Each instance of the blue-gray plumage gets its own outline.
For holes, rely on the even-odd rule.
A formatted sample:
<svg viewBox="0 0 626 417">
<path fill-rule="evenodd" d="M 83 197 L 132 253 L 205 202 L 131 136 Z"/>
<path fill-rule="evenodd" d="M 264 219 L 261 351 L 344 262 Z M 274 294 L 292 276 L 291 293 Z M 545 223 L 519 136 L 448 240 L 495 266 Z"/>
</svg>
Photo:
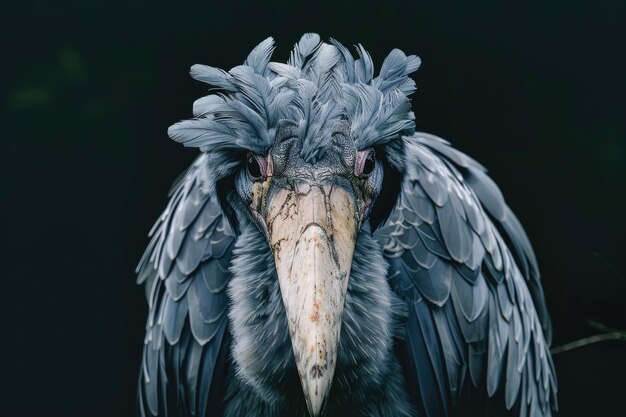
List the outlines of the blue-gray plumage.
<svg viewBox="0 0 626 417">
<path fill-rule="evenodd" d="M 523 228 L 482 166 L 434 135 L 416 132 L 408 97 L 416 88 L 409 75 L 420 66 L 420 59 L 395 50 L 388 54 L 377 77 L 369 54 L 359 44 L 357 60 L 340 42 L 322 43 L 316 34 L 305 34 L 294 48 L 287 63 L 270 62 L 274 41 L 268 37 L 249 54 L 244 64 L 227 71 L 201 65 L 192 66 L 191 75 L 219 90 L 194 102 L 194 118 L 173 125 L 168 132 L 173 139 L 202 152 L 172 189 L 169 204 L 151 232 L 151 241 L 137 269 L 139 283 L 145 283 L 149 312 L 138 392 L 140 416 L 433 416 L 480 415 L 549 416 L 556 408 L 556 378 L 549 351 L 551 331 L 535 256 Z"/>
</svg>

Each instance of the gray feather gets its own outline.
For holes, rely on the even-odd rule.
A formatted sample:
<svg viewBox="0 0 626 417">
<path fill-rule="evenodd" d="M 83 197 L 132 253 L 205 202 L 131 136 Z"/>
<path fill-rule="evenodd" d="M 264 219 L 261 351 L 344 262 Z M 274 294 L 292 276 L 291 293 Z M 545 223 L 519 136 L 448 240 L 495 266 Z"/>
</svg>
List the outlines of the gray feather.
<svg viewBox="0 0 626 417">
<path fill-rule="evenodd" d="M 312 33 L 305 33 L 301 38 L 292 51 L 288 63 L 289 65 L 300 68 L 303 68 L 307 58 L 314 53 L 320 44 L 320 38 L 318 34 Z"/>
<path fill-rule="evenodd" d="M 256 74 L 262 75 L 262 76 L 266 74 L 266 70 L 272 54 L 274 50 L 274 41 L 272 37 L 268 37 L 253 49 L 245 60 L 244 64 L 251 67 Z"/>
<path fill-rule="evenodd" d="M 190 72 L 191 77 L 197 80 L 223 89 L 235 93 L 236 89 L 232 82 L 232 77 L 223 70 L 205 65 L 196 64 L 191 67 Z"/>
</svg>

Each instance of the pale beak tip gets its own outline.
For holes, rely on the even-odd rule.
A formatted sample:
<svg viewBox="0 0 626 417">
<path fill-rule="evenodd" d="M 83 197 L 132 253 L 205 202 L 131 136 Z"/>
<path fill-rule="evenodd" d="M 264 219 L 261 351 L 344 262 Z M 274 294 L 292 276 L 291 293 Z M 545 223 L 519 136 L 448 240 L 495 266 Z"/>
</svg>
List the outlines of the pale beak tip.
<svg viewBox="0 0 626 417">
<path fill-rule="evenodd" d="M 315 379 L 311 380 L 305 380 L 303 384 L 305 388 L 305 396 L 308 409 L 311 417 L 318 417 L 321 415 L 326 395 L 326 391 L 322 385 L 322 381 L 319 379 Z"/>
</svg>

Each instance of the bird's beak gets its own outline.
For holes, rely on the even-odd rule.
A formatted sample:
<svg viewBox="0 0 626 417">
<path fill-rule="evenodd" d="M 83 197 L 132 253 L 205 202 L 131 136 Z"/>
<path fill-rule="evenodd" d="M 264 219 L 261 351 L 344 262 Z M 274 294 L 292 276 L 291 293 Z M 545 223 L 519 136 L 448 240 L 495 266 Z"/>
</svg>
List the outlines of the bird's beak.
<svg viewBox="0 0 626 417">
<path fill-rule="evenodd" d="M 328 184 L 313 185 L 309 183 L 303 183 L 292 190 L 281 189 L 272 196 L 267 207 L 267 230 L 274 257 L 283 300 L 288 320 L 293 350 L 307 405 L 312 417 L 320 416 L 329 393 L 335 369 L 342 319 L 342 315 L 359 221 L 359 212 L 351 187 Z"/>
</svg>

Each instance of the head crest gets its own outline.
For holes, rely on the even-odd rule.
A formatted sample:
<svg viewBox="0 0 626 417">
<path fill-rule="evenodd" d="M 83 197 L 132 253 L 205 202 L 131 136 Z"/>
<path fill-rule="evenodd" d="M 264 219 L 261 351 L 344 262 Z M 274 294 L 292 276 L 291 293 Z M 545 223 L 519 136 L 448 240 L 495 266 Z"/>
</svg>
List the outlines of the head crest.
<svg viewBox="0 0 626 417">
<path fill-rule="evenodd" d="M 193 65 L 190 72 L 192 77 L 217 88 L 217 92 L 198 99 L 193 106 L 194 118 L 176 123 L 168 129 L 170 137 L 186 146 L 197 147 L 204 152 L 232 155 L 237 150 L 266 154 L 274 143 L 278 123 L 285 118 L 298 124 L 298 135 L 302 141 L 302 156 L 307 160 L 315 160 L 323 151 L 330 140 L 327 130 L 336 120 L 347 120 L 350 124 L 351 135 L 358 150 L 385 145 L 391 141 L 414 132 L 414 116 L 407 96 L 415 91 L 415 83 L 408 75 L 418 69 L 421 61 L 416 55 L 407 56 L 396 48 L 385 59 L 378 75 L 374 78 L 374 68 L 371 57 L 361 45 L 356 46 L 357 59 L 343 45 L 331 38 L 330 43 L 321 42 L 317 34 L 308 33 L 294 46 L 287 63 L 270 62 L 274 46 L 273 38 L 267 38 L 252 50 L 243 64 L 227 71 L 204 65 Z"/>
</svg>

